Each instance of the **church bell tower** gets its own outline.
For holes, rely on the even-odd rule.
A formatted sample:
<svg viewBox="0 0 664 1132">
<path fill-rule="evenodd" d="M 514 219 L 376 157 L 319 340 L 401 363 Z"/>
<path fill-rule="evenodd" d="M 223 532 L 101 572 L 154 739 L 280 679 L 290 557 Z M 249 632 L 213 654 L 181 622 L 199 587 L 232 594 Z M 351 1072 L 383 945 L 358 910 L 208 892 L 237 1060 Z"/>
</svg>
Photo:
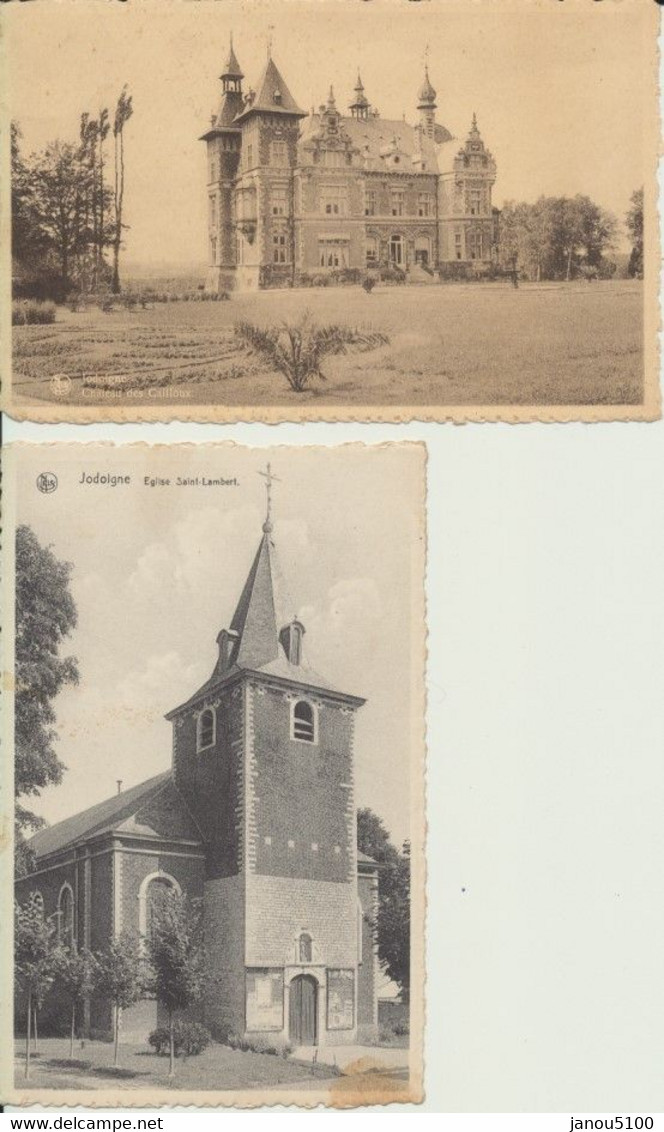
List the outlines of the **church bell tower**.
<svg viewBox="0 0 664 1132">
<path fill-rule="evenodd" d="M 307 664 L 305 645 L 306 628 L 286 602 L 276 558 L 271 499 L 274 478 L 269 464 L 266 471 L 267 509 L 258 548 L 230 623 L 217 636 L 218 657 L 210 678 L 192 697 L 172 712 L 174 779 L 201 831 L 206 867 L 204 911 L 209 977 L 204 1019 L 214 1032 L 276 1035 L 296 1046 L 357 1041 L 357 1031 L 375 1022 L 375 952 L 360 904 L 360 887 L 375 900 L 376 869 L 363 858 L 358 865 L 354 788 L 353 737 L 355 714 L 365 700 L 334 686 Z"/>
</svg>

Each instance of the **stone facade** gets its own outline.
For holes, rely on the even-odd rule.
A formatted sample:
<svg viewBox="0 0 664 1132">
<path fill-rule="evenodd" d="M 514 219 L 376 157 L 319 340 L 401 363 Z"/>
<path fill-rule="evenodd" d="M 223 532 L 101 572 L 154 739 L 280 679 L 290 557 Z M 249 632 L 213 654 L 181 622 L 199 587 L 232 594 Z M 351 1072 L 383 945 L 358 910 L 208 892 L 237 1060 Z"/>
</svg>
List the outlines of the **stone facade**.
<svg viewBox="0 0 664 1132">
<path fill-rule="evenodd" d="M 364 271 L 394 266 L 414 280 L 454 264 L 462 267 L 489 263 L 495 254 L 497 236 L 491 198 L 497 168 L 480 135 L 475 118 L 463 145 L 436 121 L 436 94 L 426 73 L 417 101 L 417 124 L 382 119 L 370 104 L 359 76 L 348 116 L 340 113 L 331 87 L 327 102 L 307 115 L 296 103 L 271 57 L 255 91 L 242 92 L 243 75 L 232 47 L 222 78 L 222 102 L 203 138 L 208 151 L 208 289 L 213 291 L 295 285 L 313 275 L 323 276 L 349 269 Z"/>
</svg>

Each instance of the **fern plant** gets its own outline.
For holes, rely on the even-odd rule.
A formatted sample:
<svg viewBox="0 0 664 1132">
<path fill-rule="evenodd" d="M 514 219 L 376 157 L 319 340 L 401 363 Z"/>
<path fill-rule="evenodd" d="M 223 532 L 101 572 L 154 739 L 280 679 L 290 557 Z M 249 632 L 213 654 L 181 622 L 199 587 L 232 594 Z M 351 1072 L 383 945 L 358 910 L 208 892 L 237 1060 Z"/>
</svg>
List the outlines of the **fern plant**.
<svg viewBox="0 0 664 1132">
<path fill-rule="evenodd" d="M 344 353 L 350 348 L 368 350 L 387 343 L 389 339 L 384 333 L 373 331 L 364 331 L 339 324 L 319 325 L 312 320 L 308 311 L 297 322 L 291 323 L 285 321 L 276 327 L 263 328 L 247 321 L 237 322 L 234 328 L 236 339 L 251 352 L 259 355 L 273 368 L 285 376 L 291 388 L 298 393 L 307 389 L 312 379 L 326 380 L 320 365 L 326 356 Z"/>
</svg>

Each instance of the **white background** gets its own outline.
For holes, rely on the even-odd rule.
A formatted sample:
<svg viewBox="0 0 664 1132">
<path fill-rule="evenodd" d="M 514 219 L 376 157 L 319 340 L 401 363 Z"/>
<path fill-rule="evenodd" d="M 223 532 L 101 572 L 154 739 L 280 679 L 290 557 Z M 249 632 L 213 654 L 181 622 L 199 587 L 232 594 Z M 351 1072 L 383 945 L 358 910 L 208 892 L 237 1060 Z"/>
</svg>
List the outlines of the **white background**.
<svg viewBox="0 0 664 1132">
<path fill-rule="evenodd" d="M 44 426 L 7 423 L 7 440 L 207 440 L 222 438 L 257 444 L 424 438 L 429 444 L 428 962 L 425 1108 L 434 1112 L 654 1112 L 663 1111 L 664 961 L 664 600 L 664 425 L 322 426 Z"/>
</svg>

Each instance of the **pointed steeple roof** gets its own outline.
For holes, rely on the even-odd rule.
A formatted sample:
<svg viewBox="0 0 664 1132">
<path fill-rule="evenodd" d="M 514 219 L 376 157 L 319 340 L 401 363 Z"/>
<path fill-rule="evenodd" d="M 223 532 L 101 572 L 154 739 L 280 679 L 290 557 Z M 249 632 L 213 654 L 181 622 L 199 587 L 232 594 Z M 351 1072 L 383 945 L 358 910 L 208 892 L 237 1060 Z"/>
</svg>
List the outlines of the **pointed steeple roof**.
<svg viewBox="0 0 664 1132">
<path fill-rule="evenodd" d="M 220 650 L 219 658 L 211 676 L 187 701 L 166 714 L 166 719 L 173 719 L 182 710 L 202 700 L 214 690 L 237 678 L 244 672 L 261 674 L 278 682 L 324 691 L 347 702 L 359 705 L 365 700 L 336 688 L 309 666 L 299 650 L 297 656 L 292 655 L 285 639 L 291 626 L 298 626 L 301 637 L 305 632 L 303 624 L 293 617 L 294 607 L 289 604 L 278 566 L 272 534 L 269 492 L 268 487 L 268 509 L 261 540 L 228 630 L 222 630 L 217 637 Z"/>
<path fill-rule="evenodd" d="M 231 623 L 230 630 L 238 635 L 237 651 L 233 659 L 239 667 L 256 669 L 277 659 L 279 654 L 279 626 L 276 606 L 274 548 L 270 536 L 270 525 L 266 522 L 262 538 Z"/>
<path fill-rule="evenodd" d="M 256 97 L 238 116 L 238 120 L 253 112 L 268 112 L 306 117 L 306 113 L 297 105 L 273 59 L 269 56 L 265 67 L 258 84 Z"/>
<path fill-rule="evenodd" d="M 220 77 L 222 80 L 226 78 L 237 78 L 242 79 L 244 76 L 234 51 L 233 41 L 231 33 L 228 57 L 223 71 Z"/>
</svg>

